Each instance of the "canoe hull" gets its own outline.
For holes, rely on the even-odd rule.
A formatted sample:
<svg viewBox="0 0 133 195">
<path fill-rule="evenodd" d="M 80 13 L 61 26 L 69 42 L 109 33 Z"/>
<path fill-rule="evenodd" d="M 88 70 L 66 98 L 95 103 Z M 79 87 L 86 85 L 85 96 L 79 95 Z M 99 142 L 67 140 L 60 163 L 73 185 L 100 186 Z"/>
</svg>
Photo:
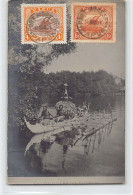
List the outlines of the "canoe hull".
<svg viewBox="0 0 133 195">
<path fill-rule="evenodd" d="M 46 133 L 52 131 L 56 133 L 55 131 L 59 131 L 59 129 L 67 130 L 72 128 L 73 127 L 79 127 L 84 125 L 83 122 L 82 120 L 82 122 L 78 121 L 70 120 L 63 122 L 65 121 L 61 122 L 58 122 L 52 125 L 53 124 L 48 125 L 44 125 L 37 123 L 35 124 L 37 125 L 33 125 L 29 123 L 26 119 L 26 118 L 24 119 L 27 127 L 32 133 L 37 134 L 42 133 Z"/>
</svg>

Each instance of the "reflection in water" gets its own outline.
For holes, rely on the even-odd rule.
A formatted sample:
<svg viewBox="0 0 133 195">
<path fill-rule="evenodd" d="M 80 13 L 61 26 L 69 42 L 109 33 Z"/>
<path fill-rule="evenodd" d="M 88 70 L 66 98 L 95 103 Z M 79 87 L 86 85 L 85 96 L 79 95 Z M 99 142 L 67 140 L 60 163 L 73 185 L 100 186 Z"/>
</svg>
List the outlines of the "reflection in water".
<svg viewBox="0 0 133 195">
<path fill-rule="evenodd" d="M 53 142 L 55 140 L 55 136 L 51 135 L 51 131 L 50 133 L 44 134 L 45 133 L 35 135 L 33 136 L 27 145 L 25 151 L 25 155 L 26 153 L 33 144 L 38 144 L 42 142 L 43 141 L 49 142 Z"/>
<path fill-rule="evenodd" d="M 81 129 L 75 129 L 73 136 L 67 132 L 65 132 L 59 136 L 53 136 L 49 133 L 45 134 L 39 134 L 32 137 L 25 134 L 25 129 L 23 129 L 23 135 L 19 136 L 20 131 L 9 131 L 8 142 L 10 147 L 9 148 L 8 158 L 9 158 L 8 172 L 10 176 L 18 177 L 51 176 L 124 176 L 125 159 L 124 142 L 125 144 L 124 121 L 124 114 L 125 110 L 124 103 L 125 99 L 121 96 L 113 97 L 83 97 L 75 97 L 74 101 L 77 106 L 83 104 L 86 100 L 86 103 L 91 102 L 90 109 L 90 114 L 99 111 L 104 114 L 104 111 L 107 112 L 107 106 L 110 105 L 112 109 L 113 113 L 117 118 L 117 119 L 111 127 L 107 126 L 102 129 L 95 134 L 87 137 L 87 134 L 83 136 Z M 55 99 L 50 102 L 49 106 L 53 106 L 57 101 L 56 97 L 52 99 Z M 92 121 L 97 122 L 96 120 L 90 117 Z M 63 138 L 65 135 L 65 139 Z"/>
<path fill-rule="evenodd" d="M 94 134 L 84 139 L 84 154 L 88 155 L 90 153 L 88 152 L 93 153 L 94 153 L 95 149 L 98 148 L 101 143 L 104 142 L 105 137 L 109 135 L 111 133 L 112 127 L 112 123 L 110 123 L 110 124 L 101 129 Z"/>
<path fill-rule="evenodd" d="M 26 159 L 30 167 L 34 169 L 35 170 L 40 171 L 44 170 L 43 169 L 44 164 L 42 160 L 43 155 L 45 155 L 48 151 L 50 148 L 52 143 L 45 141 L 46 142 L 42 141 L 40 143 L 36 143 L 35 145 L 35 143 L 31 146 L 30 147 L 25 156 L 26 156 Z"/>
<path fill-rule="evenodd" d="M 45 134 L 35 135 L 31 140 L 27 146 L 26 148 L 25 155 L 26 160 L 30 168 L 46 173 L 46 172 L 50 173 L 51 172 L 53 176 L 59 173 L 57 172 L 63 170 L 64 176 L 67 172 L 68 163 L 67 160 L 68 156 L 67 156 L 70 150 L 76 149 L 80 147 L 80 150 L 83 151 L 82 155 L 90 155 L 94 153 L 95 151 L 99 146 L 111 132 L 112 128 L 112 123 L 110 123 L 95 133 L 89 136 L 81 135 L 80 133 L 80 129 L 73 129 L 73 131 L 65 131 L 55 136 L 53 136 L 49 133 L 50 134 Z"/>
</svg>

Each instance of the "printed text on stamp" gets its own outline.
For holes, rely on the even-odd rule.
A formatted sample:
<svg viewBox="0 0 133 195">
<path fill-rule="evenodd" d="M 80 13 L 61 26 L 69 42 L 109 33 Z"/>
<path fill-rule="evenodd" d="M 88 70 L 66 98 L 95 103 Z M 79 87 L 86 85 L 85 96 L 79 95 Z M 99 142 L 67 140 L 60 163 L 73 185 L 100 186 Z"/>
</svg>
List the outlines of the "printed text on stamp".
<svg viewBox="0 0 133 195">
<path fill-rule="evenodd" d="M 88 4 L 82 3 L 73 3 L 71 9 L 72 19 L 71 23 L 72 27 L 71 36 L 71 41 L 76 42 L 115 42 L 116 38 L 116 5 L 113 3 L 86 3 Z"/>
</svg>

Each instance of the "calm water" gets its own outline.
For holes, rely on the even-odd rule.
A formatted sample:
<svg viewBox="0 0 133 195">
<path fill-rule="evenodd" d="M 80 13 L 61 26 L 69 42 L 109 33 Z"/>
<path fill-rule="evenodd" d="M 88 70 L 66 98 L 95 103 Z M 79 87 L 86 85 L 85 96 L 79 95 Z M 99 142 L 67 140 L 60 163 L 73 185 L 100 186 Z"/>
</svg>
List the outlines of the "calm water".
<svg viewBox="0 0 133 195">
<path fill-rule="evenodd" d="M 8 172 L 9 176 L 75 176 L 124 176 L 125 156 L 125 143 L 124 114 L 125 110 L 124 105 L 125 100 L 124 97 L 102 97 L 92 98 L 85 96 L 79 98 L 77 97 L 73 100 L 78 106 L 83 104 L 84 101 L 87 104 L 91 102 L 90 109 L 91 112 L 97 111 L 100 112 L 104 110 L 107 111 L 108 105 L 112 106 L 113 112 L 117 117 L 117 120 L 111 125 L 109 125 L 95 134 L 87 138 L 81 137 L 77 140 L 78 136 L 75 132 L 72 135 L 66 134 L 65 138 L 51 137 L 56 140 L 50 143 L 48 139 L 49 135 L 40 134 L 40 135 L 31 136 L 26 139 L 24 135 L 19 136 L 19 132 L 13 131 L 10 132 L 9 144 L 8 167 Z M 51 107 L 57 101 L 52 99 L 48 102 Z"/>
</svg>

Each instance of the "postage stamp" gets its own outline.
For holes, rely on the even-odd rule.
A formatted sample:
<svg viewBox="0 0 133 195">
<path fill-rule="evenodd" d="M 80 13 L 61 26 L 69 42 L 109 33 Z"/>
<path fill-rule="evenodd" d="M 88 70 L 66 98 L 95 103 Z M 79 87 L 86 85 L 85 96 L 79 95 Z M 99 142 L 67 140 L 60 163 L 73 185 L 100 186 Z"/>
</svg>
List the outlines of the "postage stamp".
<svg viewBox="0 0 133 195">
<path fill-rule="evenodd" d="M 64 4 L 22 4 L 21 7 L 21 40 L 22 44 L 26 44 L 43 43 L 54 43 L 58 44 L 62 43 L 66 43 L 66 5 Z"/>
<path fill-rule="evenodd" d="M 71 6 L 71 41 L 74 42 L 95 42 L 112 43 L 116 41 L 116 4 L 114 3 L 73 3 Z"/>
</svg>

